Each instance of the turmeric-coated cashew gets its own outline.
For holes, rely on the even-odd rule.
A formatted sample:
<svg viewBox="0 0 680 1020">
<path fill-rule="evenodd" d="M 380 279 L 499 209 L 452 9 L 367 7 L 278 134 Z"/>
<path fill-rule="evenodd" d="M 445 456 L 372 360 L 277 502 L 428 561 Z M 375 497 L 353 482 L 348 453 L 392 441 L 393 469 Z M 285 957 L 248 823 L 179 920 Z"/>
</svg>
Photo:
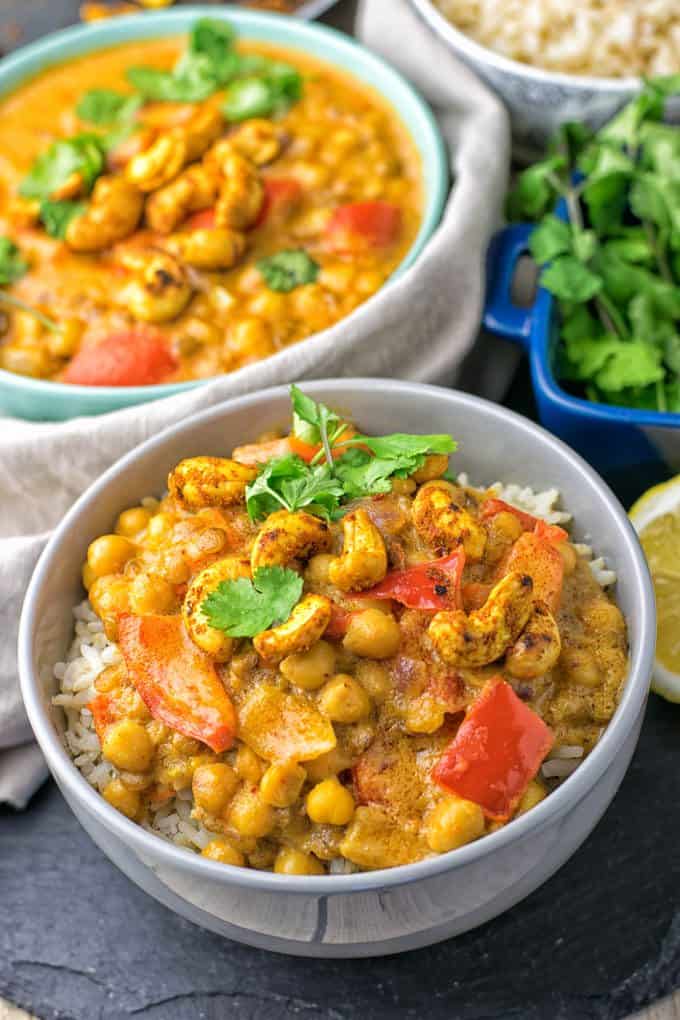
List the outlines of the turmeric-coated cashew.
<svg viewBox="0 0 680 1020">
<path fill-rule="evenodd" d="M 505 669 L 513 677 L 520 679 L 532 679 L 543 676 L 553 668 L 559 658 L 561 651 L 561 639 L 558 625 L 554 617 L 545 603 L 536 603 L 525 627 L 519 637 L 506 654 Z"/>
<path fill-rule="evenodd" d="M 342 555 L 332 561 L 329 568 L 329 578 L 332 583 L 343 591 L 362 590 L 369 588 L 383 580 L 387 571 L 388 562 L 385 544 L 381 534 L 365 510 L 357 509 L 343 517 L 344 545 Z"/>
<path fill-rule="evenodd" d="M 278 565 L 285 566 L 298 558 L 304 560 L 318 553 L 328 551 L 331 543 L 331 535 L 328 525 L 319 518 L 302 511 L 292 513 L 286 510 L 273 512 L 266 520 L 257 535 L 251 551 L 251 567 L 254 573 L 259 567 Z"/>
<path fill-rule="evenodd" d="M 236 556 L 228 556 L 213 563 L 198 573 L 189 586 L 185 596 L 182 608 L 182 614 L 187 631 L 195 644 L 217 661 L 224 662 L 231 657 L 234 641 L 225 632 L 212 626 L 202 609 L 203 602 L 222 582 L 251 577 L 249 560 Z"/>
<path fill-rule="evenodd" d="M 169 321 L 178 317 L 188 304 L 193 292 L 185 270 L 178 260 L 168 253 L 154 250 L 124 252 L 120 257 L 121 264 L 134 272 L 134 278 L 124 286 L 118 296 L 119 303 L 128 310 L 138 320 L 155 323 Z"/>
<path fill-rule="evenodd" d="M 485 529 L 458 501 L 457 490 L 446 481 L 434 481 L 421 486 L 414 499 L 412 512 L 415 527 L 421 537 L 434 547 L 440 549 L 451 550 L 459 545 L 463 546 L 468 561 L 479 560 L 483 556 L 487 537 Z"/>
<path fill-rule="evenodd" d="M 243 501 L 246 487 L 257 476 L 257 469 L 225 458 L 199 456 L 181 461 L 169 475 L 168 486 L 170 494 L 187 508 L 192 510 L 208 507 L 230 507 Z"/>
<path fill-rule="evenodd" d="M 138 225 L 143 209 L 143 196 L 137 187 L 122 176 L 104 176 L 99 178 L 94 187 L 91 199 L 84 212 L 70 220 L 65 233 L 65 243 L 71 250 L 78 252 L 93 252 L 102 250 L 132 234 Z"/>
<path fill-rule="evenodd" d="M 428 634 L 434 646 L 444 660 L 453 665 L 471 668 L 483 666 L 496 661 L 517 638 L 527 623 L 533 607 L 532 582 L 530 576 L 512 571 L 494 586 L 484 606 L 468 615 L 460 610 L 438 612 L 428 627 Z"/>
<path fill-rule="evenodd" d="M 269 662 L 277 662 L 289 655 L 306 651 L 320 639 L 330 622 L 332 611 L 332 601 L 324 595 L 308 595 L 301 600 L 293 610 L 288 620 L 280 625 L 257 635 L 253 640 L 253 646 L 262 659 Z"/>
</svg>

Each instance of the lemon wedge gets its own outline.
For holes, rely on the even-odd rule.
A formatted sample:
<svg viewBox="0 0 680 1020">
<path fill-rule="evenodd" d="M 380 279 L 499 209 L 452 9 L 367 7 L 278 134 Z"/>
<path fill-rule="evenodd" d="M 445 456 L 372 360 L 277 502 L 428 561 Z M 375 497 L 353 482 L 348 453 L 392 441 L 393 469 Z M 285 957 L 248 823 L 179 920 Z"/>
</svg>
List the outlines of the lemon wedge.
<svg viewBox="0 0 680 1020">
<path fill-rule="evenodd" d="M 629 512 L 629 516 L 639 536 L 652 574 L 657 604 L 657 635 L 656 658 L 652 687 L 655 692 L 670 701 L 680 704 L 680 474 L 670 480 L 650 489 L 638 499 Z"/>
</svg>

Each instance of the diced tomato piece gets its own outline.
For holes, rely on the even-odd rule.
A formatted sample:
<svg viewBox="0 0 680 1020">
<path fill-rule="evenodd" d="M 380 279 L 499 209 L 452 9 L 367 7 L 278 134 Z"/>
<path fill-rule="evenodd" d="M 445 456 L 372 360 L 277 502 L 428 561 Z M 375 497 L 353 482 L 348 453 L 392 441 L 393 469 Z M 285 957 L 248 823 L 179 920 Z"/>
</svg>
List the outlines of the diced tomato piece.
<svg viewBox="0 0 680 1020">
<path fill-rule="evenodd" d="M 335 603 L 332 603 L 331 610 L 331 619 L 324 633 L 324 637 L 330 640 L 340 640 L 346 635 L 353 612 L 344 609 Z"/>
<path fill-rule="evenodd" d="M 502 563 L 499 576 L 503 576 L 513 570 L 531 576 L 533 583 L 533 592 L 535 599 L 545 602 L 553 612 L 559 607 L 562 591 L 564 571 L 564 561 L 558 548 L 553 542 L 547 541 L 534 532 L 526 532 L 515 542 Z"/>
<path fill-rule="evenodd" d="M 524 531 L 533 532 L 550 542 L 557 543 L 568 538 L 567 532 L 558 526 L 549 524 L 543 520 L 524 511 L 500 499 L 490 498 L 483 502 L 480 508 L 480 515 L 482 519 L 488 519 L 502 512 L 510 513 L 518 519 Z"/>
<path fill-rule="evenodd" d="M 258 217 L 254 224 L 255 229 L 269 221 L 282 218 L 293 212 L 299 204 L 303 194 L 303 190 L 299 181 L 293 178 L 275 178 L 271 177 L 264 180 L 264 200 Z"/>
<path fill-rule="evenodd" d="M 329 249 L 338 253 L 352 254 L 390 246 L 398 239 L 401 232 L 402 220 L 401 210 L 398 206 L 382 201 L 369 201 L 342 205 L 335 209 L 325 229 L 325 239 Z"/>
<path fill-rule="evenodd" d="M 248 444 L 235 448 L 232 453 L 232 458 L 242 464 L 253 465 L 264 463 L 276 458 L 285 456 L 293 452 L 289 440 L 290 436 L 261 443 Z"/>
<path fill-rule="evenodd" d="M 356 594 L 356 597 L 364 597 L 376 599 L 394 599 L 409 608 L 435 611 L 462 607 L 460 585 L 465 562 L 465 552 L 459 548 L 452 555 L 399 571 L 389 572 L 383 580 L 372 588 Z"/>
<path fill-rule="evenodd" d="M 291 434 L 288 438 L 288 442 L 290 447 L 290 451 L 295 454 L 308 463 L 318 454 L 321 448 L 320 444 L 311 444 L 306 442 Z"/>
<path fill-rule="evenodd" d="M 94 386 L 141 386 L 159 384 L 178 368 L 177 360 L 170 350 L 166 341 L 161 335 L 145 330 L 132 330 L 112 335 L 97 345 L 82 348 L 69 363 L 62 380 L 67 383 Z"/>
<path fill-rule="evenodd" d="M 191 230 L 205 229 L 210 230 L 215 229 L 216 225 L 216 212 L 214 206 L 195 213 L 190 216 L 185 220 L 183 225 L 186 229 Z"/>
<path fill-rule="evenodd" d="M 87 706 L 93 716 L 94 727 L 100 742 L 103 740 L 104 732 L 116 719 L 113 700 L 108 694 L 100 693 Z"/>
<path fill-rule="evenodd" d="M 507 821 L 512 815 L 529 783 L 534 777 L 553 744 L 554 735 L 545 722 L 516 695 L 511 686 L 498 676 L 489 681 L 469 710 L 455 737 L 432 772 L 432 779 L 446 791 L 479 804 L 486 816 L 495 821 Z"/>
<path fill-rule="evenodd" d="M 216 753 L 227 750 L 232 744 L 236 730 L 236 714 L 232 703 L 209 657 L 195 646 L 187 634 L 180 615 L 169 616 L 120 614 L 119 623 L 119 642 L 131 680 L 152 715 L 183 735 L 204 742 Z"/>
</svg>

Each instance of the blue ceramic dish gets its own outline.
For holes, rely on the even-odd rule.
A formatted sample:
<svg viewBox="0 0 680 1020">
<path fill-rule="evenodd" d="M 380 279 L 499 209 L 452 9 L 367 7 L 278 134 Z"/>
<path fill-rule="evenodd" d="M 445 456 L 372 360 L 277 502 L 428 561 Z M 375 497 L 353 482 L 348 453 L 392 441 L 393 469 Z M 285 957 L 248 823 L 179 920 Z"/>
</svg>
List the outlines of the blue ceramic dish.
<svg viewBox="0 0 680 1020">
<path fill-rule="evenodd" d="M 74 57 L 134 40 L 185 34 L 198 17 L 223 18 L 235 26 L 241 38 L 265 42 L 299 50 L 343 69 L 379 92 L 395 109 L 411 135 L 422 160 L 425 199 L 422 225 L 413 245 L 392 278 L 399 276 L 415 261 L 439 223 L 448 190 L 448 155 L 430 108 L 406 80 L 383 60 L 341 33 L 322 25 L 306 23 L 300 19 L 231 8 L 224 14 L 216 6 L 196 5 L 175 10 L 113 19 L 61 31 L 22 49 L 0 61 L 0 95 L 10 92 L 51 65 L 63 63 Z M 0 370 L 0 411 L 33 420 L 60 420 L 101 413 L 163 397 L 205 384 L 205 380 L 140 387 L 90 387 L 37 380 Z"/>
<path fill-rule="evenodd" d="M 586 459 L 615 486 L 621 486 L 634 495 L 672 470 L 680 472 L 680 414 L 646 411 L 591 402 L 568 393 L 558 382 L 554 371 L 558 340 L 557 306 L 550 292 L 539 286 L 531 307 L 518 307 L 511 299 L 511 286 L 518 259 L 526 253 L 533 224 L 520 224 L 507 227 L 496 235 L 491 244 L 488 256 L 488 289 L 484 317 L 485 329 L 521 345 L 528 354 L 535 397 L 541 422 L 551 432 L 565 441 Z M 626 482 L 633 476 L 635 480 L 634 490 Z"/>
</svg>

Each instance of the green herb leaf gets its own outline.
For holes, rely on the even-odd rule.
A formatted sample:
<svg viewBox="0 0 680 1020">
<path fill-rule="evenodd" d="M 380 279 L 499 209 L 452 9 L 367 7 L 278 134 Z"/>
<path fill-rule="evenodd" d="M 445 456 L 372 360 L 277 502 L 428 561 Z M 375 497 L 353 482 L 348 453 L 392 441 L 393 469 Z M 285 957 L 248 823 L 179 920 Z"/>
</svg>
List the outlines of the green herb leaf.
<svg viewBox="0 0 680 1020">
<path fill-rule="evenodd" d="M 81 120 L 104 126 L 112 125 L 120 122 L 132 120 L 142 103 L 142 99 L 140 95 L 120 93 L 114 90 L 94 88 L 88 91 L 80 99 L 76 107 L 76 113 Z"/>
<path fill-rule="evenodd" d="M 83 133 L 71 138 L 57 141 L 51 144 L 47 150 L 36 158 L 29 173 L 23 180 L 19 190 L 21 195 L 28 198 L 49 199 L 52 193 L 66 182 L 73 173 L 79 173 L 82 177 L 85 190 L 89 190 L 104 168 L 104 148 L 98 135 Z"/>
<path fill-rule="evenodd" d="M 27 261 L 22 257 L 19 247 L 8 237 L 4 236 L 0 236 L 0 285 L 7 285 L 13 283 L 24 275 L 27 271 L 29 267 Z"/>
<path fill-rule="evenodd" d="M 567 159 L 562 155 L 555 155 L 528 168 L 520 174 L 515 188 L 509 195 L 507 205 L 508 218 L 512 220 L 527 218 L 532 220 L 540 218 L 555 204 L 558 192 L 554 185 L 555 175 L 568 168 Z"/>
<path fill-rule="evenodd" d="M 662 380 L 665 374 L 662 364 L 662 352 L 653 345 L 638 341 L 628 342 L 618 342 L 616 346 L 610 345 L 609 356 L 605 364 L 595 375 L 596 384 L 603 390 L 614 392 L 631 387 L 640 387 Z"/>
<path fill-rule="evenodd" d="M 40 210 L 40 219 L 47 233 L 53 238 L 64 239 L 68 225 L 73 218 L 86 210 L 87 204 L 83 202 L 63 200 L 59 201 L 52 201 L 46 200 L 41 203 Z"/>
<path fill-rule="evenodd" d="M 223 631 L 232 637 L 253 637 L 275 625 L 285 622 L 302 595 L 303 580 L 294 570 L 277 566 L 256 569 L 252 582 L 245 578 L 223 582 L 201 603 L 201 609 L 211 626 Z"/>
<path fill-rule="evenodd" d="M 268 117 L 284 112 L 295 102 L 299 100 L 302 94 L 302 78 L 298 71 L 292 66 L 277 62 L 273 62 L 263 67 L 259 75 L 253 75 L 239 78 L 227 87 L 222 112 L 228 121 L 239 122 L 252 117 Z"/>
<path fill-rule="evenodd" d="M 246 506 L 251 519 L 258 520 L 277 510 L 285 509 L 291 512 L 304 509 L 319 516 L 327 518 L 338 506 L 343 494 L 342 486 L 327 464 L 310 466 L 297 456 L 290 455 L 276 458 L 263 465 L 258 476 L 246 489 Z"/>
<path fill-rule="evenodd" d="M 560 299 L 577 303 L 588 301 L 596 295 L 602 288 L 602 279 L 576 258 L 567 254 L 556 259 L 541 275 L 541 284 Z"/>
<path fill-rule="evenodd" d="M 320 267 L 303 249 L 296 250 L 286 250 L 265 258 L 260 259 L 256 264 L 267 285 L 271 290 L 279 292 L 289 292 L 299 286 L 316 281 Z"/>
<path fill-rule="evenodd" d="M 593 228 L 601 234 L 608 233 L 621 227 L 626 209 L 630 177 L 628 173 L 620 172 L 613 172 L 588 181 L 584 186 L 582 192 L 582 198 L 588 212 L 589 221 Z"/>
<path fill-rule="evenodd" d="M 529 251 L 539 266 L 549 262 L 559 255 L 568 253 L 572 251 L 572 232 L 569 224 L 559 219 L 555 214 L 547 214 L 534 230 L 529 241 Z"/>
</svg>

